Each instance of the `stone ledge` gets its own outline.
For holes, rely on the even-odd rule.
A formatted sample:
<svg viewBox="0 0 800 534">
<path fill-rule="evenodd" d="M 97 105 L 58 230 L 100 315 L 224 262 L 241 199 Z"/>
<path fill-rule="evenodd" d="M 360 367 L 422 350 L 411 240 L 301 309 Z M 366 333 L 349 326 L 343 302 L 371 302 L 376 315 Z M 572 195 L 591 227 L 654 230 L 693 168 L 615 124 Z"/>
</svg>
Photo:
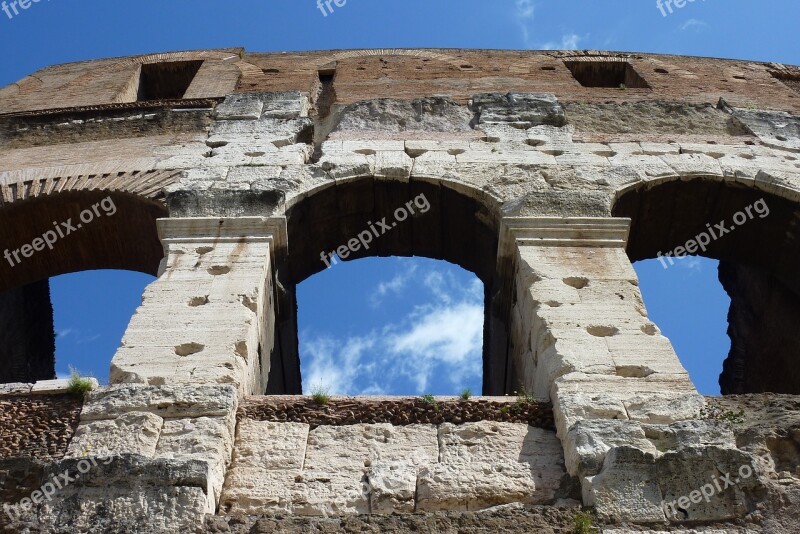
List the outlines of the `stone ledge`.
<svg viewBox="0 0 800 534">
<path fill-rule="evenodd" d="M 9 395 L 9 396 L 14 395 L 26 394 L 30 393 L 33 384 L 29 383 L 8 383 L 4 384 L 0 384 L 0 396 Z"/>
<path fill-rule="evenodd" d="M 131 412 L 147 412 L 163 417 L 177 418 L 182 417 L 216 417 L 225 416 L 235 411 L 237 404 L 237 396 L 235 388 L 227 385 L 211 386 L 207 385 L 193 386 L 156 386 L 134 385 L 116 385 L 90 393 L 81 414 L 81 422 L 115 418 L 120 415 Z"/>
<path fill-rule="evenodd" d="M 30 394 L 43 395 L 63 394 L 69 392 L 70 383 L 70 379 L 57 379 L 55 380 L 50 380 L 38 381 L 31 386 Z M 92 390 L 98 389 L 100 385 L 97 379 L 91 377 L 85 378 L 92 384 Z"/>
<path fill-rule="evenodd" d="M 525 423 L 530 426 L 547 429 L 555 429 L 551 403 L 544 401 L 523 401 L 515 397 L 475 397 L 465 400 L 455 397 L 434 397 L 433 402 L 427 402 L 419 397 L 332 397 L 326 406 L 319 404 L 309 397 L 295 396 L 268 396 L 264 397 L 249 397 L 243 400 L 238 412 L 239 419 L 275 422 L 293 422 L 309 424 L 312 428 L 323 425 L 341 426 L 362 423 L 388 423 L 398 426 L 421 424 L 461 423 L 487 421 Z"/>
</svg>

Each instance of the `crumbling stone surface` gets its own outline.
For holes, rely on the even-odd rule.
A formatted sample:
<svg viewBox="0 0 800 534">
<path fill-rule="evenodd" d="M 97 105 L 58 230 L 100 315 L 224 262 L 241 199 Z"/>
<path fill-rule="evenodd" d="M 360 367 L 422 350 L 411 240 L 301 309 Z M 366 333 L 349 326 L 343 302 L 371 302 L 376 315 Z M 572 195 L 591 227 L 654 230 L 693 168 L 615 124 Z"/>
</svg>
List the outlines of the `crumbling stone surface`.
<svg viewBox="0 0 800 534">
<path fill-rule="evenodd" d="M 58 479 L 62 487 L 53 491 L 50 499 L 39 498 L 37 504 L 26 508 L 18 506 L 0 520 L 6 532 L 53 533 L 159 533 L 180 531 L 195 532 L 203 522 L 206 509 L 208 468 L 206 462 L 163 460 L 150 460 L 137 455 L 122 455 L 104 458 L 90 456 L 80 459 L 65 460 L 47 465 L 37 489 Z"/>
<path fill-rule="evenodd" d="M 535 126 L 548 125 L 558 127 L 564 126 L 567 122 L 564 109 L 553 94 L 509 93 L 505 95 L 499 94 L 492 94 L 474 95 L 472 107 L 477 114 L 477 124 L 508 124 L 516 128 L 529 128 Z"/>
<path fill-rule="evenodd" d="M 239 424 L 234 457 L 222 495 L 220 511 L 227 514 L 287 513 L 309 516 L 409 513 L 417 511 L 458 510 L 477 510 L 508 503 L 554 503 L 566 482 L 560 443 L 553 432 L 521 424 L 483 421 L 463 424 L 393 426 L 385 423 L 318 427 L 311 430 L 307 424 L 264 422 L 243 419 Z"/>
<path fill-rule="evenodd" d="M 568 122 L 575 126 L 576 134 L 586 141 L 601 140 L 604 134 L 633 134 L 640 139 L 644 136 L 656 134 L 665 135 L 690 135 L 726 138 L 733 143 L 752 136 L 750 130 L 726 112 L 717 108 L 716 104 L 690 105 L 674 102 L 656 102 L 631 102 L 619 104 L 575 102 L 564 103 Z"/>
<path fill-rule="evenodd" d="M 790 113 L 782 112 L 735 108 L 729 110 L 735 118 L 751 131 L 767 146 L 771 146 L 800 153 L 800 118 Z"/>
<path fill-rule="evenodd" d="M 333 138 L 338 138 L 337 134 L 356 133 L 361 137 L 365 131 L 378 131 L 396 133 L 407 131 L 462 133 L 468 133 L 472 131 L 470 124 L 472 115 L 469 110 L 446 97 L 427 97 L 408 101 L 381 99 L 360 103 L 351 104 L 337 112 L 340 118 L 333 131 Z"/>
</svg>

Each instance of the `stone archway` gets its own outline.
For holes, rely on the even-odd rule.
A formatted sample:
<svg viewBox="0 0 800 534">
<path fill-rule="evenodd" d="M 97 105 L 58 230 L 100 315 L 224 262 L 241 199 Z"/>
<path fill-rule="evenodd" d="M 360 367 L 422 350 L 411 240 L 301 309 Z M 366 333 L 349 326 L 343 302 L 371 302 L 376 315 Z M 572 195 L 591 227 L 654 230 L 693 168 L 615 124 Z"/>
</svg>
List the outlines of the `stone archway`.
<svg viewBox="0 0 800 534">
<path fill-rule="evenodd" d="M 501 225 L 498 206 L 483 193 L 461 186 L 457 190 L 444 182 L 433 180 L 390 181 L 369 176 L 338 182 L 306 196 L 290 205 L 286 211 L 288 250 L 284 268 L 278 267 L 280 285 L 283 289 L 283 304 L 279 305 L 278 328 L 281 351 L 273 354 L 268 393 L 301 392 L 297 341 L 295 292 L 297 284 L 328 267 L 331 252 L 345 246 L 347 260 L 370 256 L 419 256 L 448 261 L 474 273 L 484 283 L 486 304 L 484 327 L 484 392 L 501 394 L 512 390 L 514 373 L 508 357 L 507 329 L 509 324 L 511 275 L 499 260 Z M 409 218 L 401 220 L 395 218 L 396 212 L 405 210 Z"/>
<path fill-rule="evenodd" d="M 74 272 L 99 269 L 121 269 L 156 275 L 163 255 L 163 249 L 157 234 L 155 220 L 166 215 L 165 205 L 154 198 L 125 192 L 123 186 L 115 190 L 90 188 L 100 182 L 111 183 L 112 176 L 51 180 L 14 183 L 3 186 L 3 204 L 0 211 L 0 314 L 2 333 L 0 337 L 0 356 L 5 372 L 0 375 L 0 382 L 32 382 L 55 377 L 55 341 L 49 283 L 50 277 Z M 117 186 L 126 181 L 116 175 Z M 135 189 L 134 180 L 129 184 Z"/>
<path fill-rule="evenodd" d="M 770 192 L 742 184 L 702 178 L 686 181 L 677 179 L 632 187 L 619 194 L 613 208 L 614 215 L 632 218 L 632 226 L 628 252 L 632 261 L 656 258 L 669 267 L 675 261 L 664 255 L 678 247 L 691 248 L 688 252 L 720 260 L 720 281 L 733 300 L 728 319 L 732 347 L 720 378 L 723 394 L 761 392 L 800 393 L 800 374 L 797 370 L 796 355 L 800 346 L 793 327 L 800 318 L 800 240 L 794 231 L 800 221 L 800 210 L 793 191 L 781 190 Z"/>
</svg>

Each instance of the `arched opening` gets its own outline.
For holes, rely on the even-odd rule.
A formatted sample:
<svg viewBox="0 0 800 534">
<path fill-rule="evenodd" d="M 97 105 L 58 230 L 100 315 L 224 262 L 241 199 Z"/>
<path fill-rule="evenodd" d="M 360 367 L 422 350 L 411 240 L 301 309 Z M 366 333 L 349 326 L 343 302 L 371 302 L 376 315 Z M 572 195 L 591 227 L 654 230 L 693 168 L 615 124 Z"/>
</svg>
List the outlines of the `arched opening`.
<svg viewBox="0 0 800 534">
<path fill-rule="evenodd" d="M 632 262 L 655 258 L 664 268 L 673 269 L 680 261 L 673 256 L 696 255 L 719 260 L 719 279 L 732 301 L 728 316 L 731 347 L 720 376 L 722 394 L 769 392 L 796 394 L 800 392 L 800 369 L 796 364 L 800 341 L 793 327 L 800 318 L 800 246 L 796 232 L 800 214 L 797 204 L 780 196 L 737 183 L 725 183 L 718 180 L 697 178 L 689 181 L 675 180 L 635 187 L 622 193 L 615 204 L 612 214 L 633 219 L 628 251 Z"/>
<path fill-rule="evenodd" d="M 392 258 L 367 258 L 341 263 L 311 277 L 298 285 L 298 316 L 300 360 L 304 392 L 320 390 L 339 395 L 460 395 L 466 390 L 477 395 L 482 391 L 482 358 L 484 307 L 483 285 L 475 275 L 455 265 L 425 258 Z"/>
<path fill-rule="evenodd" d="M 406 182 L 361 178 L 329 186 L 301 199 L 287 210 L 288 240 L 287 268 L 277 274 L 283 292 L 279 302 L 277 336 L 280 349 L 273 354 L 267 393 L 301 393 L 302 383 L 298 353 L 296 286 L 313 275 L 329 268 L 339 268 L 342 260 L 350 261 L 368 257 L 421 257 L 446 261 L 474 274 L 483 284 L 485 306 L 482 356 L 483 366 L 482 390 L 484 394 L 501 394 L 513 388 L 513 370 L 507 356 L 507 328 L 510 305 L 510 275 L 501 268 L 506 262 L 498 260 L 499 220 L 489 201 L 480 192 L 458 191 L 445 184 L 414 179 Z"/>
<path fill-rule="evenodd" d="M 84 313 L 88 302 L 98 315 L 94 317 L 117 317 L 117 322 L 128 322 L 118 313 L 130 313 L 130 294 L 124 299 L 123 312 L 117 307 L 123 295 L 133 289 L 127 284 L 132 275 L 125 277 L 125 290 L 120 283 L 121 278 L 111 279 L 100 269 L 125 270 L 155 276 L 163 253 L 156 229 L 155 219 L 166 216 L 166 208 L 157 201 L 126 193 L 92 190 L 43 195 L 5 204 L 0 211 L 0 333 L 0 376 L 0 382 L 33 382 L 63 376 L 65 369 L 56 365 L 57 327 L 53 318 Z M 74 362 L 88 371 L 102 377 L 106 375 L 113 351 L 96 353 L 77 348 L 84 358 L 65 357 L 63 364 Z M 57 277 L 69 273 L 82 273 L 78 286 Z M 106 301 L 90 303 L 92 294 L 99 295 L 98 291 L 105 291 Z M 84 343 L 95 334 L 79 334 L 73 330 L 76 341 Z M 63 289 L 67 292 L 54 302 L 51 297 L 56 290 L 60 295 Z M 92 361 L 92 354 L 102 354 L 103 362 Z M 38 186 L 30 183 L 8 187 L 27 188 Z M 62 337 L 70 326 L 58 328 Z M 58 308 L 54 317 L 54 303 Z"/>
</svg>

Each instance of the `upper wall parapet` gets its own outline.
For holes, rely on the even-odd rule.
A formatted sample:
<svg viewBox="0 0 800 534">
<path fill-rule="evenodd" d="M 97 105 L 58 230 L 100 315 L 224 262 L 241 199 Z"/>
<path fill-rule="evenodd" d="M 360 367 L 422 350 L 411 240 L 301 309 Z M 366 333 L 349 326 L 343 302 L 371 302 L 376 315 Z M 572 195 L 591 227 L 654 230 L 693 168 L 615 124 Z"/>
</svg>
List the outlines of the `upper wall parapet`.
<svg viewBox="0 0 800 534">
<path fill-rule="evenodd" d="M 447 95 L 464 104 L 475 94 L 487 92 L 537 92 L 554 94 L 562 102 L 619 102 L 670 101 L 698 104 L 716 101 L 721 97 L 733 106 L 800 113 L 800 68 L 772 63 L 664 55 L 591 51 L 514 51 L 446 49 L 396 49 L 263 53 L 246 53 L 240 48 L 168 53 L 81 62 L 48 67 L 0 90 L 0 115 L 59 109 L 105 106 L 153 106 L 153 102 L 217 98 L 236 92 L 299 91 L 314 95 L 322 82 L 336 78 L 336 103 L 345 104 L 379 98 L 413 99 L 423 95 Z"/>
</svg>

